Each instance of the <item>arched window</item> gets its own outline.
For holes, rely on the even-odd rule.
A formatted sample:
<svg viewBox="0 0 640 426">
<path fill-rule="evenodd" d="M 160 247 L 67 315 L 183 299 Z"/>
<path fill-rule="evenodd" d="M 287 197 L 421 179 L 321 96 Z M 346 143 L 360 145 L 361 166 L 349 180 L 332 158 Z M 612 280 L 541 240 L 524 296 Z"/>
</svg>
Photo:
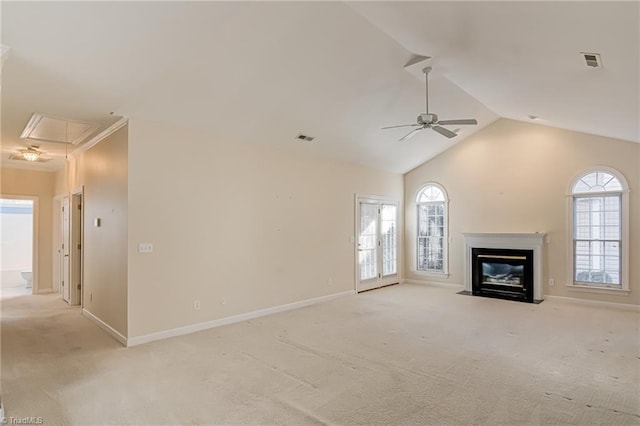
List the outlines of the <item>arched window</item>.
<svg viewBox="0 0 640 426">
<path fill-rule="evenodd" d="M 628 232 L 623 220 L 628 214 L 628 203 L 625 199 L 625 182 L 612 171 L 596 170 L 584 174 L 574 181 L 571 189 L 573 225 L 573 285 L 620 289 L 628 289 L 626 277 L 627 236 L 623 232 Z"/>
<path fill-rule="evenodd" d="M 447 198 L 444 190 L 441 186 L 434 183 L 431 183 L 424 186 L 418 193 L 416 198 L 417 208 L 417 233 L 416 240 L 417 244 L 416 269 L 419 271 L 443 273 L 447 273 Z"/>
</svg>

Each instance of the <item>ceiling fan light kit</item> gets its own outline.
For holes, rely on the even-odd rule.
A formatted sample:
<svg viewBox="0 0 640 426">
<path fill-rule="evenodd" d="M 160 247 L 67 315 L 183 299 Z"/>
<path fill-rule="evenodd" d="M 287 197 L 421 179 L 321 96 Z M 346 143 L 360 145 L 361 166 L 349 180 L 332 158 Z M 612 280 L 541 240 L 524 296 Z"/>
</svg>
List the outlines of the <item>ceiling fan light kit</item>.
<svg viewBox="0 0 640 426">
<path fill-rule="evenodd" d="M 22 151 L 22 155 L 25 160 L 33 162 L 37 161 L 40 157 L 41 153 L 37 150 L 33 148 L 29 147 L 28 149 Z"/>
<path fill-rule="evenodd" d="M 428 95 L 428 76 L 432 69 L 431 67 L 427 67 L 422 70 L 425 75 L 425 113 L 418 115 L 416 124 L 407 124 L 383 127 L 382 130 L 403 127 L 417 127 L 398 140 L 402 141 L 407 140 L 420 131 L 429 128 L 442 135 L 448 138 L 452 138 L 457 136 L 457 132 L 452 131 L 441 126 L 444 125 L 476 125 L 478 124 L 476 119 L 464 119 L 440 120 L 437 114 L 429 112 Z"/>
</svg>

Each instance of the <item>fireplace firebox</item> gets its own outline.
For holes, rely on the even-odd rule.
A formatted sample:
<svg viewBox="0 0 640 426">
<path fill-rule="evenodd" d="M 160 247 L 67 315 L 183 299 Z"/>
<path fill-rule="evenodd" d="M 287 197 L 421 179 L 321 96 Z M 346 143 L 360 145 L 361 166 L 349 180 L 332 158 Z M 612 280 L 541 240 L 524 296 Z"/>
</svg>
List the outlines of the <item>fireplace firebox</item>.
<svg viewBox="0 0 640 426">
<path fill-rule="evenodd" d="M 500 249 L 492 248 L 472 248 L 471 252 L 472 274 L 472 295 L 506 299 L 534 303 L 533 266 L 533 250 Z"/>
</svg>

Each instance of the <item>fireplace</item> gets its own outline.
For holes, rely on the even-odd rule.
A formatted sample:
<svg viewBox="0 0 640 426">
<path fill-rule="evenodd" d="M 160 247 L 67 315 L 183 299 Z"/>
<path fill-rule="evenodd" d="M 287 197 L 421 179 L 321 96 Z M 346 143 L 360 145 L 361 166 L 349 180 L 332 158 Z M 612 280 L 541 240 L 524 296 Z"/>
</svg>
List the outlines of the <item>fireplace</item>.
<svg viewBox="0 0 640 426">
<path fill-rule="evenodd" d="M 463 294 L 492 297 L 498 297 L 506 299 L 532 303 L 540 303 L 543 299 L 543 266 L 545 233 L 464 233 L 464 260 L 465 270 Z"/>
<path fill-rule="evenodd" d="M 486 248 L 472 248 L 472 295 L 507 299 L 531 303 L 534 301 L 533 294 L 533 250 L 496 249 Z"/>
</svg>

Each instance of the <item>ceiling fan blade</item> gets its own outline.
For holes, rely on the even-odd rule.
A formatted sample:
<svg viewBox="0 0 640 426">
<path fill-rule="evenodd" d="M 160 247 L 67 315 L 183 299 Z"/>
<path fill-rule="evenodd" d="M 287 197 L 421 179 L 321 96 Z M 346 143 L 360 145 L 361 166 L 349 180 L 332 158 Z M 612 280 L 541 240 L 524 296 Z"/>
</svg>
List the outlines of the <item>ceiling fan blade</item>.
<svg viewBox="0 0 640 426">
<path fill-rule="evenodd" d="M 478 123 L 476 119 L 455 119 L 453 120 L 441 120 L 436 124 L 445 125 L 477 125 Z"/>
<path fill-rule="evenodd" d="M 443 127 L 437 126 L 433 126 L 432 129 L 437 132 L 449 138 L 453 138 L 453 137 L 457 136 L 457 134 Z"/>
<path fill-rule="evenodd" d="M 418 132 L 424 129 L 424 127 L 420 127 L 420 128 L 415 129 L 401 138 L 400 137 L 399 141 L 403 141 L 408 139 L 412 137 Z"/>
<path fill-rule="evenodd" d="M 394 128 L 407 127 L 411 127 L 420 126 L 420 124 L 405 124 L 407 125 L 402 125 L 388 126 L 380 128 L 383 129 L 381 130 Z"/>
</svg>

